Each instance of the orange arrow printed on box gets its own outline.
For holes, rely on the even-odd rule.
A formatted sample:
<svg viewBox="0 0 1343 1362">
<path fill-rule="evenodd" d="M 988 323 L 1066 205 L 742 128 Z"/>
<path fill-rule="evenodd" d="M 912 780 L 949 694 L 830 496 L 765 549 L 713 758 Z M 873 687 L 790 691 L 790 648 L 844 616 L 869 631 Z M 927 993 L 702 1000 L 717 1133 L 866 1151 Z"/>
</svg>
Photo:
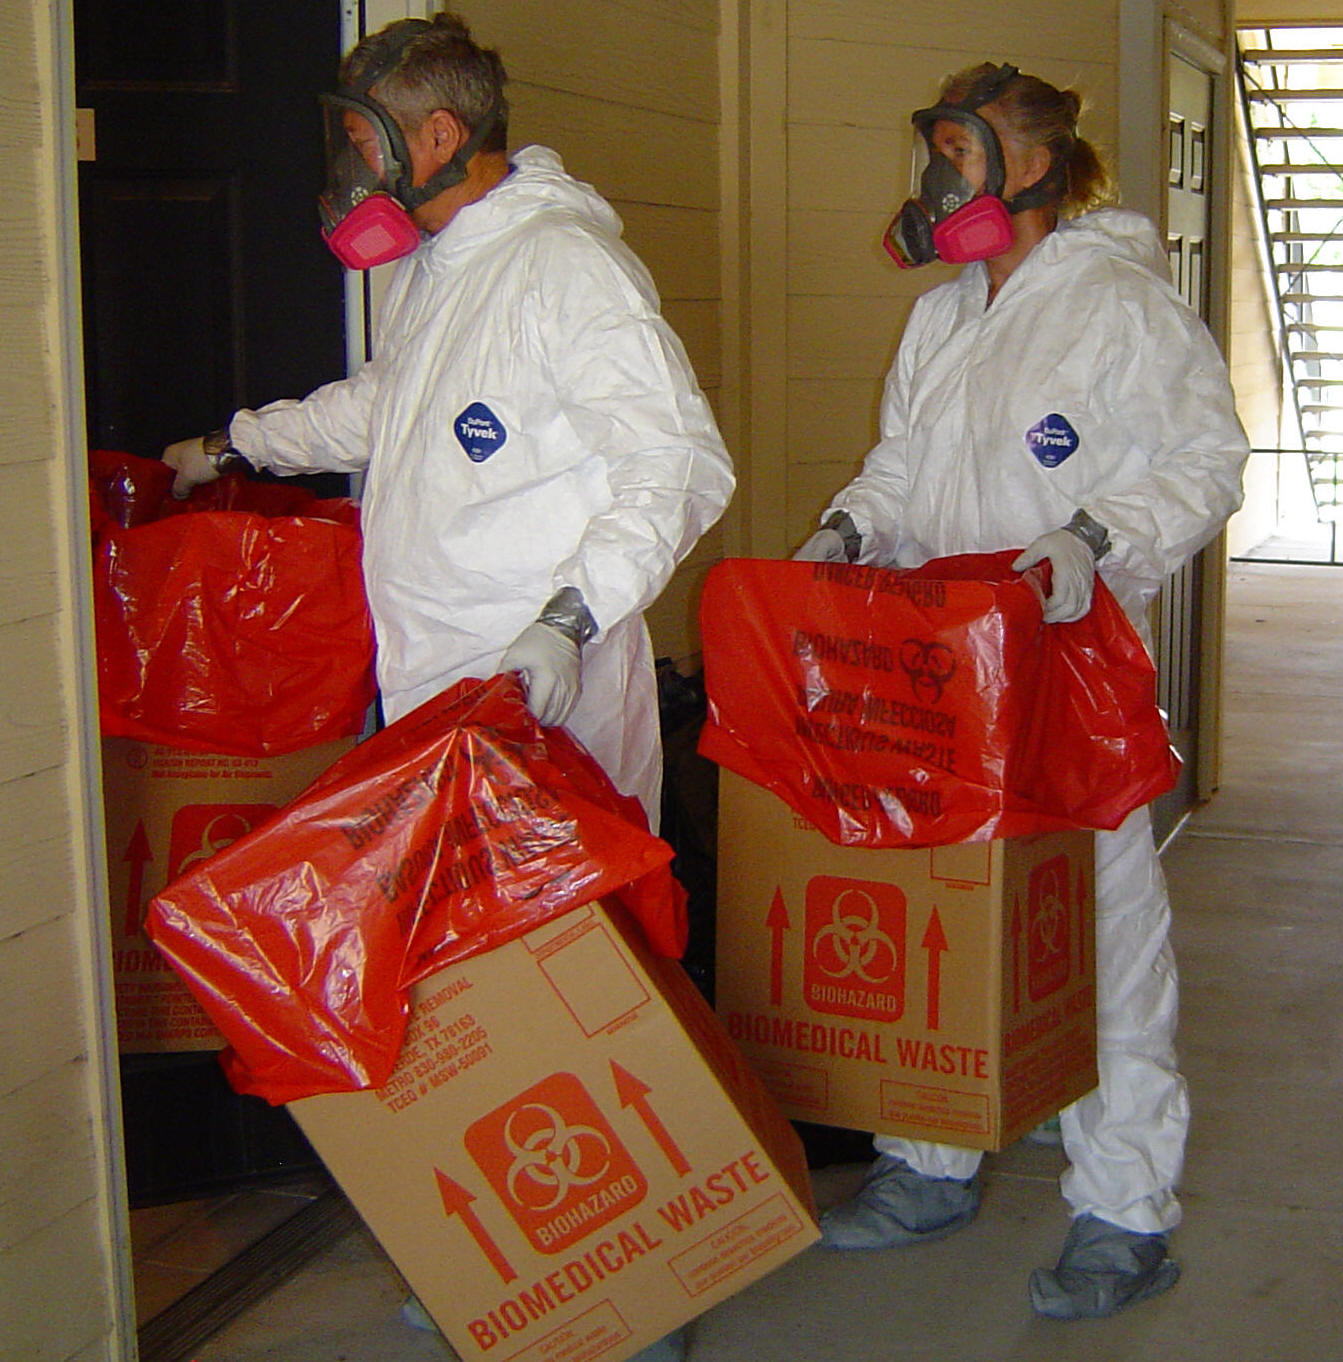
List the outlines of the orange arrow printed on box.
<svg viewBox="0 0 1343 1362">
<path fill-rule="evenodd" d="M 122 861 L 130 864 L 125 907 L 125 936 L 134 936 L 140 932 L 144 874 L 145 865 L 153 859 L 152 853 L 143 820 L 138 820 Z"/>
<path fill-rule="evenodd" d="M 458 1215 L 469 1232 L 505 1284 L 515 1280 L 518 1275 L 504 1256 L 472 1209 L 471 1204 L 476 1198 L 461 1185 L 435 1167 L 435 1173 L 445 1213 L 449 1217 Z"/>
<path fill-rule="evenodd" d="M 642 1122 L 677 1174 L 683 1176 L 691 1170 L 691 1165 L 647 1100 L 652 1088 L 611 1059 L 610 1066 L 615 1081 L 617 1096 L 622 1108 L 632 1108 Z"/>
<path fill-rule="evenodd" d="M 1077 938 L 1078 946 L 1078 959 L 1077 970 L 1079 977 L 1085 972 L 1087 965 L 1087 945 L 1088 937 L 1085 928 L 1088 903 L 1086 868 L 1079 866 L 1077 876 L 1076 895 L 1078 922 Z"/>
<path fill-rule="evenodd" d="M 1019 1014 L 1021 1009 L 1021 968 L 1020 963 L 1021 951 L 1020 946 L 1023 928 L 1021 904 L 1019 896 L 1014 896 L 1014 900 L 1010 926 L 1011 934 L 1013 1005 L 1013 1014 Z"/>
<path fill-rule="evenodd" d="M 941 956 L 948 948 L 948 942 L 938 912 L 934 908 L 920 945 L 928 953 L 927 974 L 928 978 L 926 1026 L 929 1031 L 940 1029 L 940 978 Z"/>
<path fill-rule="evenodd" d="M 781 890 L 777 887 L 765 920 L 771 936 L 770 1001 L 773 1006 L 782 1006 L 783 990 L 783 934 L 791 926 Z"/>
</svg>

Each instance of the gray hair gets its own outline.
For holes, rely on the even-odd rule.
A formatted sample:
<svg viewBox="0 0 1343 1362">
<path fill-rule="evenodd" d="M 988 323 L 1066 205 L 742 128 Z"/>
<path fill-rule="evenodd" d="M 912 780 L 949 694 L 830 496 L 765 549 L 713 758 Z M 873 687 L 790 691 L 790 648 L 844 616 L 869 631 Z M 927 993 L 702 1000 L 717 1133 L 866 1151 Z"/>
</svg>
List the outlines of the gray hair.
<svg viewBox="0 0 1343 1362">
<path fill-rule="evenodd" d="M 497 51 L 477 45 L 463 20 L 445 9 L 430 19 L 397 20 L 361 40 L 343 60 L 339 74 L 342 86 L 359 87 L 374 75 L 375 98 L 392 114 L 405 132 L 415 131 L 434 110 L 447 109 L 473 131 L 494 108 L 499 118 L 481 150 L 493 151 L 506 149 L 508 105 L 502 91 L 508 77 Z"/>
</svg>

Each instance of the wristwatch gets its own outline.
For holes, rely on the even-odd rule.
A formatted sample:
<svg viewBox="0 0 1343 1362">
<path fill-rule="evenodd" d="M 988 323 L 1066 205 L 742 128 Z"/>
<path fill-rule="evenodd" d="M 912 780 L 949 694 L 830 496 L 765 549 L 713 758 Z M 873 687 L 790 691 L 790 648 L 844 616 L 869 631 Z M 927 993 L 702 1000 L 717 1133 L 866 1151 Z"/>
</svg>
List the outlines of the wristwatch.
<svg viewBox="0 0 1343 1362">
<path fill-rule="evenodd" d="M 216 473 L 222 474 L 244 463 L 243 456 L 233 447 L 227 427 L 207 433 L 202 439 L 202 448 L 207 460 Z"/>
<path fill-rule="evenodd" d="M 1095 520 L 1084 510 L 1079 508 L 1064 528 L 1083 541 L 1091 551 L 1097 563 L 1110 551 L 1111 543 L 1107 528 Z"/>
</svg>

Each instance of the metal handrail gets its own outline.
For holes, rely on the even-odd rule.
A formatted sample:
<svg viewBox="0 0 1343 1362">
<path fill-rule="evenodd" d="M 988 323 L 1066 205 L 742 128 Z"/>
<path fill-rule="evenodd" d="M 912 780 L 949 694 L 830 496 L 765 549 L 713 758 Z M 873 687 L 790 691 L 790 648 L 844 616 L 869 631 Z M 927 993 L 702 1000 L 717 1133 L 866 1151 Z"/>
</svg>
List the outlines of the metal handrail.
<svg viewBox="0 0 1343 1362">
<path fill-rule="evenodd" d="M 1238 52 L 1235 65 L 1236 84 L 1247 134 L 1246 143 L 1252 171 L 1250 179 L 1262 232 L 1260 243 L 1263 256 L 1261 273 L 1268 283 L 1274 303 L 1274 314 L 1278 322 L 1277 344 L 1284 388 L 1290 393 L 1297 431 L 1304 445 L 1304 422 L 1292 369 L 1290 343 L 1282 294 L 1270 245 L 1271 233 L 1260 175 L 1260 163 L 1255 144 L 1254 127 L 1250 111 L 1243 57 Z"/>
<path fill-rule="evenodd" d="M 1329 527 L 1329 565 L 1343 565 L 1338 555 L 1338 516 L 1320 514 L 1323 510 L 1311 464 L 1327 458 L 1334 460 L 1334 474 L 1327 484 L 1332 487 L 1335 499 L 1331 507 L 1336 511 L 1343 511 L 1343 507 L 1338 498 L 1343 489 L 1343 450 L 1337 455 L 1300 448 L 1253 447 L 1252 454 L 1269 454 L 1281 456 L 1300 456 L 1305 461 L 1307 476 L 1316 510 L 1316 522 Z M 1301 559 L 1275 559 L 1257 556 L 1251 561 L 1284 562 L 1301 562 Z"/>
</svg>

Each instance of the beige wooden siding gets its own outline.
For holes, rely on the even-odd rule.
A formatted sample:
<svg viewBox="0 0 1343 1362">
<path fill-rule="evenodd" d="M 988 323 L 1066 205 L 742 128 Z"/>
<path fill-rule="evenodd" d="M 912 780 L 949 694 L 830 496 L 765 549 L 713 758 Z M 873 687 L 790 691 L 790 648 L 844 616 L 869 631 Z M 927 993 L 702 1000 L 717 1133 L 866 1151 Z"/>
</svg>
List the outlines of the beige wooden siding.
<svg viewBox="0 0 1343 1362">
<path fill-rule="evenodd" d="M 510 77 L 510 144 L 542 143 L 559 152 L 569 172 L 594 185 L 623 218 L 626 241 L 648 267 L 661 294 L 664 315 L 682 340 L 701 386 L 722 421 L 722 299 L 720 242 L 718 0 L 548 0 L 541 22 L 535 0 L 465 0 L 456 7 L 469 21 L 478 40 L 498 48 Z M 656 652 L 689 666 L 698 648 L 696 605 L 705 571 L 724 553 L 721 525 L 707 534 L 647 616 Z"/>
<path fill-rule="evenodd" d="M 1113 0 L 1025 0 L 1010 6 L 988 6 L 968 0 L 934 5 L 893 5 L 881 0 L 796 0 L 788 5 L 787 196 L 786 529 L 790 549 L 809 533 L 830 497 L 853 475 L 876 436 L 880 388 L 914 299 L 954 271 L 941 265 L 900 272 L 881 249 L 881 233 L 908 192 L 913 142 L 908 114 L 934 100 L 941 77 L 981 60 L 1008 61 L 1059 85 L 1073 85 L 1089 98 L 1083 131 L 1104 148 L 1114 151 L 1116 131 L 1117 7 Z"/>
<path fill-rule="evenodd" d="M 98 914 L 89 882 L 77 656 L 77 584 L 85 571 L 70 539 L 68 505 L 83 505 L 82 451 L 67 447 L 67 376 L 62 372 L 61 196 L 57 174 L 57 73 L 50 6 L 8 6 L 0 12 L 0 151 L 12 182 L 0 208 L 5 253 L 0 265 L 0 331 L 6 342 L 0 373 L 0 805 L 0 1236 L 0 1354 L 29 1360 L 113 1357 L 108 1141 L 118 1138 L 104 1118 L 92 935 Z"/>
<path fill-rule="evenodd" d="M 1338 0 L 1237 0 L 1235 7 L 1235 22 L 1242 27 L 1259 27 L 1277 24 L 1316 25 L 1326 26 L 1343 23 L 1343 4 Z"/>
</svg>

